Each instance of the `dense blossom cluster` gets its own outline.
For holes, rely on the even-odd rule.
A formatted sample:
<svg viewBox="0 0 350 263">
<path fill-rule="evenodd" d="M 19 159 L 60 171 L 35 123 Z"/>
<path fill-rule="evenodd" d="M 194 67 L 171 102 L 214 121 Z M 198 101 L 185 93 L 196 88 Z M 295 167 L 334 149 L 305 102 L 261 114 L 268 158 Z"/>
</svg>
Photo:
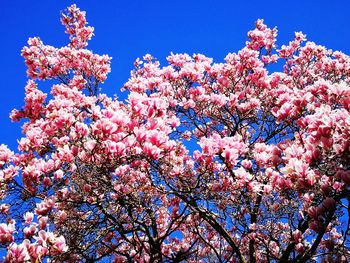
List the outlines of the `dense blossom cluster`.
<svg viewBox="0 0 350 263">
<path fill-rule="evenodd" d="M 277 50 L 276 42 L 277 30 L 268 28 L 261 19 L 256 22 L 256 28 L 248 33 L 249 40 L 240 52 L 228 54 L 223 63 L 215 63 L 203 55 L 172 54 L 167 58 L 169 65 L 164 67 L 150 55 L 137 59 L 129 80 L 122 89 L 129 91 L 127 102 L 122 102 L 99 93 L 99 84 L 105 80 L 110 69 L 110 57 L 95 54 L 85 48 L 94 31 L 87 24 L 84 12 L 73 5 L 62 14 L 62 22 L 70 38 L 69 46 L 59 48 L 46 45 L 38 38 L 30 39 L 22 51 L 29 79 L 25 91 L 25 103 L 22 109 L 12 111 L 12 121 L 24 120 L 23 137 L 18 142 L 18 153 L 14 154 L 5 145 L 0 145 L 0 244 L 6 253 L 5 262 L 41 262 L 46 259 L 56 262 L 96 262 L 103 259 L 112 262 L 334 262 L 349 262 L 350 146 L 350 58 L 341 52 L 333 52 L 306 40 L 302 33 L 295 33 L 295 40 Z M 56 81 L 48 94 L 39 88 L 40 81 L 49 80 Z M 278 61 L 285 63 L 282 72 L 269 72 L 270 65 Z"/>
</svg>

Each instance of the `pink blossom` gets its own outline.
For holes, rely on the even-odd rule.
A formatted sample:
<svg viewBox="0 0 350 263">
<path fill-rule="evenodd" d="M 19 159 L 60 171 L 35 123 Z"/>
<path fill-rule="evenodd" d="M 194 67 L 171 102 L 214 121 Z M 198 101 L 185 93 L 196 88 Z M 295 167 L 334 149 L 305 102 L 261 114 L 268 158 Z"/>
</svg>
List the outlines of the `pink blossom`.
<svg viewBox="0 0 350 263">
<path fill-rule="evenodd" d="M 24 219 L 26 224 L 30 224 L 32 221 L 34 217 L 34 214 L 31 212 L 26 212 L 24 215 Z"/>
<path fill-rule="evenodd" d="M 27 248 L 25 244 L 22 244 L 18 245 L 15 243 L 9 247 L 9 248 L 8 252 L 6 256 L 6 260 L 10 262 L 17 262 L 15 263 L 25 262 L 29 260 L 30 260 L 30 256 L 29 256 Z"/>
<path fill-rule="evenodd" d="M 47 198 L 40 203 L 36 205 L 35 213 L 38 215 L 45 216 L 52 210 L 55 205 L 55 201 L 54 198 Z"/>
<path fill-rule="evenodd" d="M 9 243 L 10 243 L 14 240 L 13 233 L 15 230 L 15 222 L 14 222 L 7 224 L 1 223 L 0 226 L 0 243 L 4 245 L 4 244 Z"/>
<path fill-rule="evenodd" d="M 30 226 L 24 228 L 23 231 L 23 232 L 27 238 L 31 238 L 37 231 L 37 227 L 35 225 L 31 224 Z"/>
</svg>

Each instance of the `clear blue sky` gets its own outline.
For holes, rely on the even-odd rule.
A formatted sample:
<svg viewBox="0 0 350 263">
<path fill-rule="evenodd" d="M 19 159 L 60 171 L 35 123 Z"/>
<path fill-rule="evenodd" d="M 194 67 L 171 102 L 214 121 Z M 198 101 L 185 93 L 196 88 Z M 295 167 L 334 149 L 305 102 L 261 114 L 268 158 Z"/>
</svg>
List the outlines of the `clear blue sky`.
<svg viewBox="0 0 350 263">
<path fill-rule="evenodd" d="M 90 0 L 78 1 L 54 0 L 0 0 L 0 48 L 1 52 L 0 67 L 2 77 L 0 99 L 0 142 L 9 145 L 11 149 L 16 150 L 16 139 L 21 136 L 20 126 L 9 121 L 8 114 L 14 107 L 19 108 L 23 105 L 24 89 L 26 78 L 24 62 L 20 55 L 20 51 L 29 37 L 38 36 L 46 43 L 58 47 L 65 45 L 68 39 L 59 20 L 60 11 L 74 2 L 83 10 L 87 11 L 87 18 L 90 25 L 95 27 L 95 36 L 87 47 L 100 54 L 108 54 L 113 57 L 112 64 L 112 71 L 102 88 L 106 94 L 120 94 L 119 89 L 128 78 L 134 59 L 148 53 L 163 61 L 170 52 L 203 53 L 220 63 L 228 52 L 236 52 L 245 44 L 247 31 L 252 28 L 256 19 L 263 18 L 270 27 L 277 26 L 279 31 L 278 44 L 281 45 L 291 40 L 295 31 L 301 31 L 308 35 L 308 39 L 329 48 L 350 54 L 350 1 L 303 0 L 290 1 L 286 0 L 272 1 L 233 1 L 207 0 L 203 1 L 187 0 L 168 1 L 134 0 L 125 1 L 119 0 Z"/>
</svg>

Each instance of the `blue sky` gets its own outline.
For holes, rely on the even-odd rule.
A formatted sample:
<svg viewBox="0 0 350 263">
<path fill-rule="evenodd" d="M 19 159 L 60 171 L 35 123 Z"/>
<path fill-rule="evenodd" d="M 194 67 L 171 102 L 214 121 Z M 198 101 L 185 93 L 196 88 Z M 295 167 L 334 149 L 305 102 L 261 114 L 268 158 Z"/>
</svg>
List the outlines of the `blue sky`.
<svg viewBox="0 0 350 263">
<path fill-rule="evenodd" d="M 202 1 L 186 0 L 168 1 L 106 0 L 96 1 L 88 0 L 82 1 L 0 0 L 0 48 L 1 52 L 0 67 L 2 77 L 0 99 L 0 142 L 9 145 L 11 149 L 16 150 L 16 140 L 21 136 L 20 125 L 9 122 L 8 114 L 14 108 L 19 108 L 23 105 L 24 87 L 27 79 L 23 60 L 20 55 L 20 51 L 29 37 L 38 36 L 46 43 L 58 47 L 66 45 L 68 39 L 59 20 L 60 11 L 74 2 L 83 10 L 87 11 L 87 18 L 90 25 L 95 27 L 95 36 L 87 47 L 100 54 L 108 54 L 113 57 L 112 70 L 108 79 L 102 87 L 104 92 L 110 95 L 115 94 L 120 95 L 120 89 L 128 78 L 134 60 L 148 52 L 163 62 L 168 53 L 201 53 L 214 58 L 214 62 L 221 62 L 228 52 L 235 52 L 242 48 L 246 40 L 247 31 L 253 28 L 255 19 L 262 18 L 269 27 L 277 26 L 279 33 L 277 45 L 284 44 L 291 40 L 295 31 L 303 31 L 310 40 L 334 50 L 340 50 L 350 55 L 350 1 L 301 0 L 291 1 L 284 0 L 274 1 L 233 1 L 208 0 Z"/>
</svg>

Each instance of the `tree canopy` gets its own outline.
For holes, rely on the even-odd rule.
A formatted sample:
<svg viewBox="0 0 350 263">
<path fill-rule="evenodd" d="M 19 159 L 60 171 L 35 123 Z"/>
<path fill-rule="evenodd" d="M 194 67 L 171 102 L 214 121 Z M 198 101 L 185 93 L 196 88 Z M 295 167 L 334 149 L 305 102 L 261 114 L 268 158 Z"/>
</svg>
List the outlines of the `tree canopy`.
<svg viewBox="0 0 350 263">
<path fill-rule="evenodd" d="M 171 54 L 167 57 L 168 65 L 163 66 L 149 54 L 136 60 L 130 78 L 123 88 L 129 95 L 125 102 L 101 93 L 101 86 L 110 71 L 110 57 L 93 53 L 86 47 L 93 34 L 93 28 L 88 26 L 84 12 L 72 4 L 60 17 L 69 37 L 69 45 L 59 48 L 44 44 L 39 38 L 30 38 L 22 51 L 29 79 L 25 89 L 24 108 L 12 111 L 11 120 L 22 121 L 23 138 L 18 140 L 18 150 L 15 154 L 4 145 L 0 145 L 0 244 L 7 262 L 174 262 L 349 262 L 350 136 L 350 58 L 346 55 L 306 41 L 306 36 L 298 32 L 290 43 L 276 48 L 277 28 L 270 29 L 260 19 L 249 33 L 246 45 L 239 52 L 227 54 L 224 63 L 215 63 L 203 54 Z M 44 80 L 53 85 L 47 92 L 39 86 Z"/>
</svg>

